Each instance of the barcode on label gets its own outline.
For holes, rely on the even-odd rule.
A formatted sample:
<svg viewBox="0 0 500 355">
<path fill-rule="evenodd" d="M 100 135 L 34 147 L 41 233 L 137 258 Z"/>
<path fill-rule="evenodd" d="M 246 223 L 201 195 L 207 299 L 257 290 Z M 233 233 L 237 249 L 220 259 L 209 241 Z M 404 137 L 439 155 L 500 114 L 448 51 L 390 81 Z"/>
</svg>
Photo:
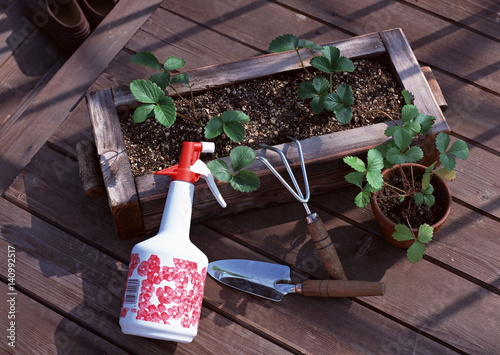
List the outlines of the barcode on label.
<svg viewBox="0 0 500 355">
<path fill-rule="evenodd" d="M 140 280 L 136 279 L 129 279 L 128 281 L 124 299 L 124 303 L 129 304 L 135 304 L 137 300 L 138 292 L 140 284 Z"/>
</svg>

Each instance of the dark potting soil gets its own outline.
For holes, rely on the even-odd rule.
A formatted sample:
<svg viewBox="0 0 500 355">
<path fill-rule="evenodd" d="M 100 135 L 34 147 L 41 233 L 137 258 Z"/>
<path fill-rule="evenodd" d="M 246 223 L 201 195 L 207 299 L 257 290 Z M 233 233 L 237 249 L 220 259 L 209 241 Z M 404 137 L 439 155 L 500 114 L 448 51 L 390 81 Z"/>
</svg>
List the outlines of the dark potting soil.
<svg viewBox="0 0 500 355">
<path fill-rule="evenodd" d="M 377 200 L 380 210 L 391 220 L 397 224 L 402 224 L 412 228 L 416 228 L 425 223 L 432 225 L 438 222 L 444 215 L 446 211 L 446 200 L 443 192 L 437 184 L 433 184 L 431 180 L 431 184 L 434 188 L 435 203 L 431 206 L 428 206 L 424 203 L 417 205 L 412 197 L 406 197 L 402 203 L 397 196 L 401 192 L 385 184 L 381 191 L 377 194 Z M 401 173 L 401 170 L 397 169 L 388 176 L 387 183 L 401 190 L 405 190 Z M 422 173 L 413 172 L 413 179 L 410 168 L 404 170 L 407 181 L 414 185 L 418 192 L 421 189 Z"/>
<path fill-rule="evenodd" d="M 297 86 L 304 81 L 312 82 L 313 77 L 320 75 L 310 69 L 311 75 L 302 70 L 272 76 L 226 87 L 209 89 L 195 97 L 197 119 L 206 124 L 212 117 L 217 116 L 228 110 L 240 110 L 249 116 L 250 122 L 245 125 L 245 137 L 241 144 L 258 150 L 260 142 L 272 145 L 288 142 L 287 135 L 302 139 L 373 124 L 385 121 L 389 118 L 382 114 L 369 111 L 378 110 L 383 111 L 395 118 L 399 118 L 401 109 L 404 102 L 401 92 L 401 88 L 393 76 L 390 66 L 385 57 L 374 59 L 366 59 L 355 61 L 355 70 L 350 73 L 333 73 L 333 88 L 342 83 L 351 85 L 354 97 L 352 122 L 348 125 L 341 125 L 335 119 L 332 112 L 326 111 L 316 114 L 312 111 L 309 100 L 301 100 L 297 94 Z M 128 155 L 134 176 L 144 175 L 177 164 L 183 141 L 204 141 L 203 128 L 179 116 L 172 127 L 164 127 L 151 117 L 141 124 L 134 124 L 130 115 L 120 119 Z M 216 152 L 211 156 L 205 157 L 206 161 L 227 156 L 236 145 L 223 134 L 212 140 L 216 146 Z M 194 117 L 189 104 L 174 95 L 177 111 L 189 117 Z"/>
</svg>

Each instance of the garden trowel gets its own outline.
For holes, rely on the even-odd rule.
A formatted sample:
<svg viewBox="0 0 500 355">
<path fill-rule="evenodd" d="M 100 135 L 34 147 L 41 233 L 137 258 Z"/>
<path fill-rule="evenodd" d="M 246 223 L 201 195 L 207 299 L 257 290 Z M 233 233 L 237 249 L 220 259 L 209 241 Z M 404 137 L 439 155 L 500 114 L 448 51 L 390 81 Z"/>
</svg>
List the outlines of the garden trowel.
<svg viewBox="0 0 500 355">
<path fill-rule="evenodd" d="M 385 290 L 384 283 L 364 281 L 336 280 L 306 280 L 301 283 L 292 283 L 290 276 L 290 268 L 283 265 L 256 261 L 237 259 L 225 260 L 215 261 L 208 264 L 208 273 L 219 282 L 237 289 L 274 301 L 281 301 L 286 294 L 295 293 L 310 297 L 347 297 L 380 296 L 384 294 Z"/>
</svg>

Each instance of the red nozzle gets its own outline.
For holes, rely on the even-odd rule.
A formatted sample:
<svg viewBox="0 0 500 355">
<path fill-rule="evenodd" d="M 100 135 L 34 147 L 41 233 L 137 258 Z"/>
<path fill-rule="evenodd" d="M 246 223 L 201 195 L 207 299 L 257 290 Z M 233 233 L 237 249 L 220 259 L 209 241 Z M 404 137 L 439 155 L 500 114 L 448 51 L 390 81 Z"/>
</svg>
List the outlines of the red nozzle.
<svg viewBox="0 0 500 355">
<path fill-rule="evenodd" d="M 160 175 L 168 175 L 172 177 L 172 180 L 180 180 L 189 182 L 194 184 L 200 177 L 200 175 L 195 173 L 190 170 L 191 165 L 193 165 L 199 158 L 203 148 L 203 144 L 198 142 L 183 142 L 180 160 L 179 159 L 179 164 L 162 170 L 155 173 L 155 174 Z"/>
</svg>

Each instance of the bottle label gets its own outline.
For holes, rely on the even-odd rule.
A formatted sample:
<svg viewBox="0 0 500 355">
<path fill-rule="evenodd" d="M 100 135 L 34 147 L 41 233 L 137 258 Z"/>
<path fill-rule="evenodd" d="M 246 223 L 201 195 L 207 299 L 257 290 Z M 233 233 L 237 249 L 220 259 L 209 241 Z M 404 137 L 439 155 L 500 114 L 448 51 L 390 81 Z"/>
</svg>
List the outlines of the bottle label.
<svg viewBox="0 0 500 355">
<path fill-rule="evenodd" d="M 156 255 L 150 255 L 148 259 L 141 260 L 138 253 L 133 253 L 131 257 L 126 288 L 120 317 L 131 320 L 139 320 L 168 325 L 174 325 L 184 328 L 198 327 L 206 276 L 206 266 L 200 271 L 196 262 L 175 258 L 163 261 Z"/>
</svg>

